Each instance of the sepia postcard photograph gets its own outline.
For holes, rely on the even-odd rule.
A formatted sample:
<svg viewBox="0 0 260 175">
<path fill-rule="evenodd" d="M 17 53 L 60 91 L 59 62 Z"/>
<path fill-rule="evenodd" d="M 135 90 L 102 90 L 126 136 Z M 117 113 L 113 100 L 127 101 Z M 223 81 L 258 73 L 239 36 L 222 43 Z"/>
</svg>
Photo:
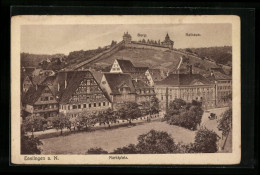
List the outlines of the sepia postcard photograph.
<svg viewBox="0 0 260 175">
<path fill-rule="evenodd" d="M 230 15 L 203 15 L 199 16 L 185 15 L 180 16 L 170 15 L 110 15 L 54 16 L 28 15 L 26 16 L 14 16 L 11 20 L 11 164 L 21 164 L 114 165 L 218 165 L 239 164 L 241 157 L 241 122 L 240 17 Z"/>
</svg>

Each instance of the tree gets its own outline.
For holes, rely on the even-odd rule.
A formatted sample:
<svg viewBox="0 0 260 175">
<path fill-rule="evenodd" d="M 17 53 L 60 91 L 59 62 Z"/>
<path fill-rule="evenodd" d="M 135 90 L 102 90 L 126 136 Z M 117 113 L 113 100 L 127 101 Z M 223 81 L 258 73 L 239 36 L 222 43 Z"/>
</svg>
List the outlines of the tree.
<svg viewBox="0 0 260 175">
<path fill-rule="evenodd" d="M 32 134 L 32 136 L 35 131 L 39 131 L 44 129 L 44 124 L 46 124 L 46 120 L 38 114 L 32 114 L 27 117 L 26 118 L 23 122 L 23 127 L 26 132 L 31 132 Z"/>
<path fill-rule="evenodd" d="M 113 154 L 136 154 L 140 153 L 136 147 L 137 146 L 133 144 L 129 144 L 129 145 L 124 147 L 115 149 L 112 153 Z"/>
<path fill-rule="evenodd" d="M 218 135 L 213 131 L 208 130 L 207 128 L 203 127 L 204 128 L 200 128 L 197 132 L 195 138 L 194 148 L 194 152 L 201 153 L 214 153 L 218 151 L 217 143 L 218 139 Z"/>
<path fill-rule="evenodd" d="M 192 103 L 187 103 L 184 101 L 180 99 L 177 99 L 170 103 L 170 106 L 165 117 L 169 124 L 174 125 L 176 125 L 187 128 L 187 129 L 194 130 L 196 129 L 198 125 L 200 125 L 203 113 L 203 111 L 201 107 L 201 103 L 200 102 L 192 101 Z"/>
<path fill-rule="evenodd" d="M 154 114 L 155 114 L 159 113 L 159 100 L 156 96 L 152 96 L 151 99 L 151 113 Z"/>
<path fill-rule="evenodd" d="M 78 123 L 78 130 L 83 129 L 81 128 L 85 128 L 85 130 L 87 130 L 92 126 L 98 122 L 98 115 L 97 113 L 93 113 L 83 112 L 80 114 L 80 117 L 79 115 L 77 119 Z"/>
<path fill-rule="evenodd" d="M 176 151 L 176 147 L 172 138 L 168 133 L 163 131 L 158 131 L 152 130 L 148 132 L 148 133 L 140 135 L 138 138 L 138 143 L 136 147 L 139 151 L 141 153 L 145 154 L 149 154 L 158 153 L 156 154 L 165 153 L 173 153 Z"/>
<path fill-rule="evenodd" d="M 230 108 L 224 112 L 221 116 L 221 118 L 218 122 L 218 127 L 217 127 L 221 132 L 222 130 L 222 135 L 225 136 L 227 136 L 232 127 L 232 108 Z"/>
<path fill-rule="evenodd" d="M 121 119 L 125 119 L 126 120 L 130 123 L 131 123 L 131 120 L 139 117 L 142 115 L 137 103 L 133 102 L 125 102 L 122 106 L 118 111 L 118 113 Z"/>
<path fill-rule="evenodd" d="M 94 147 L 96 148 L 91 148 L 85 153 L 88 154 L 107 154 L 109 153 L 101 148 Z"/>
<path fill-rule="evenodd" d="M 176 99 L 171 102 L 170 103 L 168 109 L 168 111 L 166 111 L 168 115 L 171 115 L 180 114 L 181 110 L 183 109 L 186 104 L 186 102 L 184 100 L 180 99 Z"/>
<path fill-rule="evenodd" d="M 71 124 L 68 117 L 62 113 L 59 114 L 59 115 L 52 118 L 52 123 L 54 128 L 56 128 L 56 129 L 61 131 L 61 135 L 62 135 L 63 129 L 66 128 L 70 128 L 71 126 Z"/>
<path fill-rule="evenodd" d="M 109 108 L 103 112 L 100 112 L 98 116 L 99 121 L 100 123 L 104 123 L 108 124 L 109 129 L 110 127 L 110 123 L 112 122 L 116 122 L 116 117 L 113 110 L 110 108 Z"/>
<path fill-rule="evenodd" d="M 42 143 L 39 139 L 39 138 L 32 136 L 31 137 L 29 136 L 22 135 L 21 138 L 21 154 L 41 154 L 41 149 L 38 147 L 43 144 Z"/>
</svg>

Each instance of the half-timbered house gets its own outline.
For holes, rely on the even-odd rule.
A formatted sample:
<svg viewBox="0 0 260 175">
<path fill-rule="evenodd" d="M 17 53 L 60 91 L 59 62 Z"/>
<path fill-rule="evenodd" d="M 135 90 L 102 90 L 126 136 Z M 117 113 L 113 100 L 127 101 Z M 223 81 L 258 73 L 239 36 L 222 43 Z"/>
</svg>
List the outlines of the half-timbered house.
<svg viewBox="0 0 260 175">
<path fill-rule="evenodd" d="M 94 77 L 90 71 L 86 70 L 81 70 L 83 71 L 63 72 L 64 76 L 64 83 L 65 81 L 63 88 L 58 91 L 62 91 L 60 97 L 59 103 L 60 107 L 59 108 L 59 112 L 61 112 L 67 115 L 68 116 L 72 116 L 74 117 L 79 115 L 79 113 L 86 112 L 96 112 L 101 111 L 107 109 L 111 106 L 109 99 L 103 91 Z"/>
</svg>

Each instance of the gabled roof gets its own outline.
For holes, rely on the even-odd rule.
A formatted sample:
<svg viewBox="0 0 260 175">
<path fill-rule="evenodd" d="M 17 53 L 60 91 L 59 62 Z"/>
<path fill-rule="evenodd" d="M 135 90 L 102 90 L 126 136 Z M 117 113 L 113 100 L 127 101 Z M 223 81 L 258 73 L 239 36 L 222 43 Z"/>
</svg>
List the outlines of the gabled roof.
<svg viewBox="0 0 260 175">
<path fill-rule="evenodd" d="M 135 72 L 135 68 L 131 61 L 130 60 L 126 60 L 116 59 L 118 63 L 119 64 L 121 69 L 124 73 L 129 72 Z"/>
<path fill-rule="evenodd" d="M 97 82 L 97 81 L 91 72 L 92 71 L 87 70 L 84 70 L 80 71 L 73 71 L 67 72 L 67 86 L 65 89 L 64 86 L 65 85 L 61 86 L 60 93 L 61 93 L 60 98 L 60 102 L 63 103 L 68 103 L 71 97 L 78 87 L 85 77 L 87 73 L 90 73 L 96 81 L 96 82 L 99 87 L 99 82 Z M 63 82 L 63 85 L 65 81 L 64 75 L 63 77 L 61 76 L 59 81 L 64 81 Z M 107 94 L 105 94 L 101 88 L 100 88 L 103 93 L 108 100 L 109 100 L 109 97 L 108 99 Z"/>
<path fill-rule="evenodd" d="M 130 89 L 131 93 L 135 93 L 135 89 L 133 84 L 132 82 L 132 78 L 129 74 L 119 73 L 104 73 L 104 75 L 109 86 L 111 90 L 112 94 L 122 94 L 119 91 L 120 86 L 123 85 L 127 85 Z"/>
<path fill-rule="evenodd" d="M 201 82 L 203 84 L 208 85 L 213 83 L 201 75 L 199 74 L 170 74 L 170 75 L 161 81 L 154 82 L 156 83 L 156 85 L 174 86 L 180 86 L 191 85 L 195 82 Z"/>
<path fill-rule="evenodd" d="M 162 79 L 161 73 L 160 69 L 150 69 L 148 70 L 154 82 L 155 81 L 161 81 Z"/>
<path fill-rule="evenodd" d="M 98 83 L 99 85 L 103 76 L 103 73 L 98 71 L 92 70 L 91 71 L 91 72 L 94 77 Z"/>
<path fill-rule="evenodd" d="M 75 71 L 69 81 L 67 81 L 67 85 L 66 89 L 63 89 L 63 90 L 60 101 L 61 103 L 65 103 L 69 102 L 69 100 L 73 94 L 76 90 L 79 85 L 86 75 L 87 74 L 83 71 L 76 71 L 76 73 Z"/>
<path fill-rule="evenodd" d="M 37 85 L 37 89 L 36 86 L 31 86 L 26 93 L 23 98 L 22 101 L 24 104 L 28 104 L 32 105 L 38 100 L 42 93 L 45 88 L 48 88 L 48 86 L 42 85 Z"/>
</svg>

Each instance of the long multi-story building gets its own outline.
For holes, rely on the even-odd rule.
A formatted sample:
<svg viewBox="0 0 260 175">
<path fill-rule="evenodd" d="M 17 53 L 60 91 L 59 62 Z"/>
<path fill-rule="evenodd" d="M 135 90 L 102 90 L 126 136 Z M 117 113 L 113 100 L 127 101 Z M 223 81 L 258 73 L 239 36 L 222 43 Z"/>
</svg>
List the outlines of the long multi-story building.
<svg viewBox="0 0 260 175">
<path fill-rule="evenodd" d="M 174 100 L 175 99 L 182 99 L 190 103 L 193 99 L 194 100 L 202 102 L 202 106 L 204 109 L 213 108 L 215 107 L 216 103 L 216 95 L 215 84 L 208 80 L 206 78 L 199 74 L 192 74 L 192 70 L 187 74 L 169 74 L 169 76 L 164 79 L 165 80 L 155 82 L 155 89 L 156 95 L 160 102 L 160 105 L 161 109 L 166 110 L 170 102 Z"/>
<path fill-rule="evenodd" d="M 56 75 L 47 77 L 40 85 L 36 85 L 29 88 L 29 89 L 23 98 L 22 101 L 24 111 L 30 114 L 36 114 L 38 113 L 47 117 L 53 116 L 59 113 L 63 113 L 71 117 L 79 116 L 78 115 L 83 112 L 89 113 L 101 111 L 110 108 L 111 104 L 107 95 L 101 88 L 99 84 L 91 72 L 87 70 L 80 71 L 66 71 L 60 72 Z"/>
</svg>

